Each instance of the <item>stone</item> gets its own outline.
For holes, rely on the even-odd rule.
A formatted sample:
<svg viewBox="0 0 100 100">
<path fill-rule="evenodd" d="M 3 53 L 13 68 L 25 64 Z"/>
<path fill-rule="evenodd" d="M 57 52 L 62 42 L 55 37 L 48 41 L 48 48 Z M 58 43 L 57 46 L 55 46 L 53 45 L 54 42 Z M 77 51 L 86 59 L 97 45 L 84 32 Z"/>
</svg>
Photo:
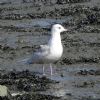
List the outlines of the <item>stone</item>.
<svg viewBox="0 0 100 100">
<path fill-rule="evenodd" d="M 7 96 L 7 94 L 8 88 L 6 86 L 0 85 L 0 96 L 2 97 Z"/>
<path fill-rule="evenodd" d="M 7 100 L 11 100 L 11 96 L 9 92 L 7 87 L 3 85 L 0 85 L 0 98 L 3 98 L 1 99 L 6 98 Z"/>
</svg>

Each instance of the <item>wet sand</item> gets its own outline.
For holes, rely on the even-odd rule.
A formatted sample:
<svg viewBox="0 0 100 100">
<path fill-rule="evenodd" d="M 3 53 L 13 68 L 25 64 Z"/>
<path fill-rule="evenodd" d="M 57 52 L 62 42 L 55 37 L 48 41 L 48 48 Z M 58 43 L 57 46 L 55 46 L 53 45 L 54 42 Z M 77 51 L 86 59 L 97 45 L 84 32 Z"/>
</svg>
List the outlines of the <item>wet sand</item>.
<svg viewBox="0 0 100 100">
<path fill-rule="evenodd" d="M 31 0 L 22 2 L 23 1 L 19 0 L 16 2 L 12 0 L 11 2 L 1 0 L 0 5 L 0 84 L 7 86 L 9 88 L 9 92 L 14 96 L 11 98 L 14 100 L 32 100 L 34 97 L 34 100 L 67 100 L 65 99 L 72 100 L 99 100 L 100 98 L 100 65 L 99 67 L 100 59 L 100 9 L 99 4 L 100 6 L 100 0 L 81 0 L 83 1 L 78 0 L 75 2 L 68 0 L 71 2 L 66 2 L 56 3 L 56 1 L 52 3 L 50 2 L 45 3 L 40 1 L 36 2 L 32 2 Z M 50 77 L 49 67 L 50 66 L 46 65 L 46 71 L 47 77 L 42 77 L 42 65 L 40 64 L 27 65 L 19 63 L 19 61 L 30 56 L 34 52 L 36 51 L 39 45 L 47 43 L 50 33 L 49 35 L 51 25 L 55 23 L 60 23 L 70 30 L 61 35 L 62 37 L 62 41 L 64 48 L 64 53 L 62 57 L 58 62 L 53 65 L 54 73 L 53 77 Z M 16 96 L 13 95 L 14 94 L 15 92 Z"/>
</svg>

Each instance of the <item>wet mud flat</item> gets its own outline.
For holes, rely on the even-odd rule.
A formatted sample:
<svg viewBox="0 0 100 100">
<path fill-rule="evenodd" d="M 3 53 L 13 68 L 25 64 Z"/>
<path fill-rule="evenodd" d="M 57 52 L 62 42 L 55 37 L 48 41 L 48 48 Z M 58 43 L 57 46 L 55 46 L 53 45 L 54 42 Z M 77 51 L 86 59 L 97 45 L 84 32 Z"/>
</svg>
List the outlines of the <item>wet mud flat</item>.
<svg viewBox="0 0 100 100">
<path fill-rule="evenodd" d="M 0 72 L 0 84 L 8 87 L 8 95 L 3 97 L 2 96 L 2 100 L 40 100 L 68 100 L 66 99 L 75 100 L 99 100 L 100 98 L 100 77 L 100 72 L 99 65 L 95 64 L 83 64 L 85 65 L 79 64 L 76 64 L 67 66 L 67 70 L 63 65 L 61 68 L 61 66 L 56 69 L 56 73 L 54 76 L 50 77 L 51 76 L 47 77 L 42 76 L 40 75 L 42 74 L 27 70 L 20 71 L 16 71 L 14 68 L 12 71 L 8 71 L 2 70 Z M 77 68 L 74 67 L 78 66 L 77 67 Z"/>
<path fill-rule="evenodd" d="M 19 0 L 16 2 L 12 0 L 10 2 L 1 0 L 0 5 L 0 85 L 3 85 L 7 87 L 9 96 L 7 97 L 0 97 L 3 100 L 61 100 L 99 100 L 100 98 L 100 65 L 99 67 L 100 61 L 100 9 L 99 4 L 100 6 L 100 0 L 73 0 L 64 0 L 51 2 L 52 0 L 45 2 L 47 0 L 34 2 L 30 0 L 23 1 Z M 37 50 L 39 45 L 47 43 L 49 38 L 50 34 L 49 35 L 51 25 L 55 23 L 60 23 L 70 30 L 64 34 L 61 34 L 62 38 L 62 42 L 64 47 L 64 53 L 60 61 L 59 61 L 53 65 L 54 75 L 50 77 L 49 67 L 50 66 L 46 65 L 46 70 L 47 76 L 45 77 L 42 76 L 42 64 L 25 65 L 18 62 L 23 59 L 31 56 L 31 54 Z"/>
</svg>

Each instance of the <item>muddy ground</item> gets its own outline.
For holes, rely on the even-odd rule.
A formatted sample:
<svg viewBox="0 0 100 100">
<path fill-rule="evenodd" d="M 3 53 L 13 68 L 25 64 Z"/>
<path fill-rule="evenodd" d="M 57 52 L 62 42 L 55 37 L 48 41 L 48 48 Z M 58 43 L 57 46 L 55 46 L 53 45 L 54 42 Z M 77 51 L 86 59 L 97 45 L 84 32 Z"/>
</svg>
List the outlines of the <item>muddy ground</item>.
<svg viewBox="0 0 100 100">
<path fill-rule="evenodd" d="M 56 2 L 56 0 L 41 1 L 41 0 L 34 1 L 30 0 L 20 0 L 16 1 L 12 0 L 0 0 L 0 84 L 7 86 L 11 95 L 10 99 L 15 100 L 73 100 L 100 100 L 100 65 L 99 67 L 100 59 L 100 0 L 68 0 L 63 0 Z M 51 78 L 50 75 L 49 67 L 50 66 L 46 65 L 46 77 L 42 77 L 42 65 L 40 64 L 27 65 L 20 63 L 21 60 L 30 56 L 34 52 L 35 52 L 39 45 L 47 43 L 50 33 L 49 35 L 51 25 L 55 23 L 59 23 L 63 25 L 70 30 L 61 35 L 64 49 L 64 53 L 60 61 L 59 61 L 53 65 L 54 74 Z M 3 100 L 7 100 L 7 98 L 3 98 Z"/>
</svg>

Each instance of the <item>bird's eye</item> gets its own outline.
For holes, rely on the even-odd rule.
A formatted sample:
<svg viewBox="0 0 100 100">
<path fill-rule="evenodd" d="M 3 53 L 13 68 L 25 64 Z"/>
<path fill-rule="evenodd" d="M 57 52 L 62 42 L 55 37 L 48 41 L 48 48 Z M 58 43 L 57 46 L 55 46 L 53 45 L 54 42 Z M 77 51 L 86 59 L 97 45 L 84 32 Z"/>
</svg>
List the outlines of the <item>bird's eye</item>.
<svg viewBox="0 0 100 100">
<path fill-rule="evenodd" d="M 61 29 L 61 27 L 57 27 L 60 29 Z"/>
</svg>

